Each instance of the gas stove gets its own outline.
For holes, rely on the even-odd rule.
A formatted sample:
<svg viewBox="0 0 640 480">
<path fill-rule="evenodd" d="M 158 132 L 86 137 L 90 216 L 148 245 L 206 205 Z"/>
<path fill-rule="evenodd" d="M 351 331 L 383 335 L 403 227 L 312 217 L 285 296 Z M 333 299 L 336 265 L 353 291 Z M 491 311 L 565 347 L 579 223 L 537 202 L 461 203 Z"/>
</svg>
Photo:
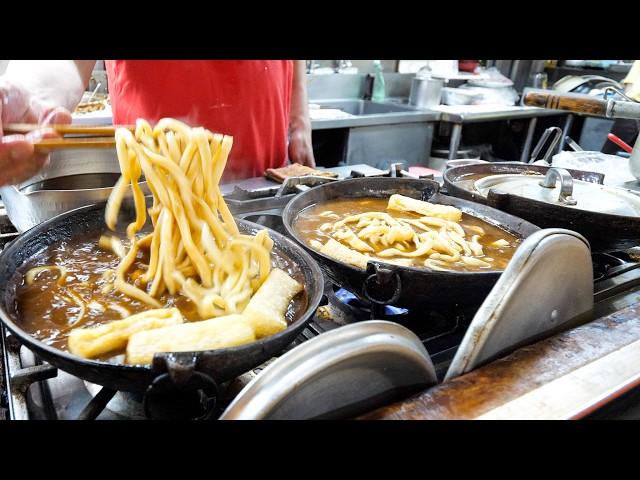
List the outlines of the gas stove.
<svg viewBox="0 0 640 480">
<path fill-rule="evenodd" d="M 146 419 L 141 396 L 125 392 L 116 392 L 91 384 L 42 362 L 30 351 L 19 344 L 15 338 L 0 326 L 1 349 L 0 372 L 0 419 Z M 386 305 L 376 318 L 395 322 L 408 328 L 417 335 L 431 356 L 438 378 L 442 379 L 479 305 L 462 308 L 454 305 L 449 308 L 409 310 Z M 595 303 L 594 319 L 640 301 L 640 256 L 633 250 L 606 254 L 593 254 Z M 246 188 L 251 180 L 227 187 L 225 195 L 234 214 L 286 234 L 281 217 L 284 207 L 293 196 L 313 184 L 298 183 L 282 186 L 265 184 L 262 179 L 254 179 L 253 184 L 262 186 L 253 190 Z M 325 278 L 323 303 L 301 335 L 288 347 L 287 351 L 319 335 L 342 326 L 372 319 L 371 307 L 347 291 L 338 287 Z M 244 387 L 262 371 L 275 358 L 223 385 L 215 406 L 209 410 L 208 418 L 216 418 Z M 0 249 L 18 235 L 0 209 Z M 371 175 L 402 175 L 403 169 L 395 167 L 388 172 L 367 172 Z M 199 404 L 190 406 L 195 412 L 210 399 L 203 399 Z M 359 170 L 355 169 L 342 177 L 359 176 Z"/>
</svg>

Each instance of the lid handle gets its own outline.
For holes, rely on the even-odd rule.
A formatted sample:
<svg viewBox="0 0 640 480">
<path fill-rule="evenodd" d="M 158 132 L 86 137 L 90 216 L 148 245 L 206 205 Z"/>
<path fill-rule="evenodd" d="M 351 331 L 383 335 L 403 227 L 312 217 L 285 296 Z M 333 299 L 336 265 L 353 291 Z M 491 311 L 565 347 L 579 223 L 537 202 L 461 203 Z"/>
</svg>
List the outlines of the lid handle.
<svg viewBox="0 0 640 480">
<path fill-rule="evenodd" d="M 539 185 L 545 188 L 555 188 L 557 180 L 560 180 L 560 192 L 558 201 L 567 205 L 576 205 L 577 201 L 572 197 L 573 189 L 573 179 L 570 173 L 565 169 L 553 167 L 548 169 L 547 173 L 544 179 L 538 183 Z"/>
</svg>

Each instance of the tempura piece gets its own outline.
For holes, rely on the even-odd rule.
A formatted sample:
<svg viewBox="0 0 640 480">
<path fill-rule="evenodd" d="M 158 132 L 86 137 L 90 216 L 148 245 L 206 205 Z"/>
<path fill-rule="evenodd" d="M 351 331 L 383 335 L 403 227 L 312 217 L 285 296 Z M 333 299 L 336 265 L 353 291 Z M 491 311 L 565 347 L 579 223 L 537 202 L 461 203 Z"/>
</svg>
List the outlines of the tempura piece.
<svg viewBox="0 0 640 480">
<path fill-rule="evenodd" d="M 242 314 L 255 331 L 256 339 L 271 335 L 283 330 L 287 327 L 285 316 L 289 303 L 303 289 L 302 285 L 280 269 L 272 269 L 268 277 L 252 297 Z"/>
<path fill-rule="evenodd" d="M 337 260 L 362 269 L 366 269 L 369 258 L 361 253 L 345 246 L 333 239 L 329 239 L 320 251 L 320 252 Z"/>
<path fill-rule="evenodd" d="M 454 207 L 445 205 L 433 204 L 397 194 L 393 194 L 389 199 L 387 209 L 417 213 L 424 216 L 440 218 L 456 222 L 460 221 L 462 217 L 462 212 L 458 209 Z"/>
<path fill-rule="evenodd" d="M 93 358 L 111 351 L 124 348 L 130 337 L 138 332 L 179 324 L 183 322 L 183 318 L 178 308 L 162 309 L 150 310 L 133 315 L 125 319 L 111 322 L 107 324 L 92 328 L 79 328 L 71 331 L 68 338 L 69 352 L 84 358 Z"/>
<path fill-rule="evenodd" d="M 488 244 L 491 246 L 500 248 L 509 246 L 509 242 L 504 239 L 500 239 Z"/>
<path fill-rule="evenodd" d="M 241 314 L 233 314 L 203 321 L 186 323 L 167 327 L 138 332 L 130 337 L 126 350 L 126 364 L 151 364 L 154 353 L 165 352 L 198 351 L 234 347 L 255 341 L 256 337 L 253 329 Z"/>
</svg>

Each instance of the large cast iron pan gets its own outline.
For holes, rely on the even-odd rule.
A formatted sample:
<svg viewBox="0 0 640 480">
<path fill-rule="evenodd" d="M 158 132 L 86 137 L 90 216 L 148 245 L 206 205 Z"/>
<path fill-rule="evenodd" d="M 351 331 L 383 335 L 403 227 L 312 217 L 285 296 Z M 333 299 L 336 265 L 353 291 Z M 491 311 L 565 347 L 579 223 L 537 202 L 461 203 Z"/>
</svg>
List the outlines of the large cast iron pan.
<svg viewBox="0 0 640 480">
<path fill-rule="evenodd" d="M 209 351 L 156 354 L 152 366 L 132 366 L 84 359 L 47 345 L 21 329 L 15 299 L 17 282 L 20 275 L 15 272 L 20 266 L 48 245 L 104 229 L 104 203 L 82 208 L 60 215 L 29 230 L 12 242 L 0 255 L 0 319 L 21 342 L 47 362 L 82 379 L 116 390 L 135 392 L 144 392 L 151 383 L 160 379 L 173 381 L 178 384 L 187 384 L 196 377 L 206 376 L 218 383 L 229 380 L 257 366 L 283 350 L 299 335 L 316 310 L 322 298 L 323 280 L 321 271 L 313 259 L 294 242 L 273 231 L 268 231 L 274 242 L 273 253 L 278 262 L 289 262 L 295 264 L 304 275 L 304 285 L 308 300 L 306 308 L 296 313 L 295 321 L 282 332 L 243 346 Z M 245 233 L 254 234 L 264 227 L 242 220 L 237 220 L 240 230 Z"/>
<path fill-rule="evenodd" d="M 498 162 L 450 168 L 444 174 L 444 183 L 447 194 L 487 205 L 527 220 L 542 228 L 565 228 L 581 233 L 589 242 L 593 251 L 603 251 L 618 250 L 632 247 L 640 244 L 640 217 L 631 217 L 587 211 L 548 203 L 493 190 L 485 197 L 479 193 L 460 186 L 469 175 L 521 174 L 525 171 L 534 171 L 545 175 L 550 167 L 506 162 Z M 568 169 L 574 179 L 603 184 L 604 175 L 597 173 Z"/>
<path fill-rule="evenodd" d="M 453 306 L 478 304 L 483 300 L 499 278 L 502 271 L 463 272 L 439 272 L 422 268 L 398 266 L 373 260 L 369 262 L 365 271 L 338 261 L 307 246 L 296 230 L 295 223 L 298 212 L 313 205 L 334 199 L 372 197 L 388 198 L 391 194 L 399 194 L 436 203 L 455 206 L 465 212 L 494 224 L 522 238 L 526 238 L 540 228 L 521 219 L 487 206 L 437 193 L 440 185 L 435 181 L 404 178 L 374 177 L 353 179 L 330 183 L 315 187 L 296 196 L 286 207 L 283 213 L 283 221 L 289 235 L 305 247 L 320 264 L 324 271 L 334 283 L 352 292 L 363 300 L 379 304 L 389 304 L 402 307 L 427 307 L 433 305 Z"/>
</svg>

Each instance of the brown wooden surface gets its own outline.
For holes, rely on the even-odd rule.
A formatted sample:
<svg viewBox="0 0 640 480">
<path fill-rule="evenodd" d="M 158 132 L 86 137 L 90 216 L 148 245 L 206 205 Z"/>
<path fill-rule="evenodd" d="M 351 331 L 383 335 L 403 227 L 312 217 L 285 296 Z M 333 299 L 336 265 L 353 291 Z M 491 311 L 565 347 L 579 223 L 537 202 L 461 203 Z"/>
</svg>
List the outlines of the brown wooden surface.
<svg viewBox="0 0 640 480">
<path fill-rule="evenodd" d="M 579 113 L 583 113 L 598 116 L 606 116 L 606 110 L 607 102 L 597 98 L 583 95 L 563 95 L 541 92 L 527 92 L 523 101 L 524 105 L 552 109 L 564 110 Z"/>
<path fill-rule="evenodd" d="M 377 410 L 361 417 L 363 419 L 471 419 L 489 411 L 622 347 L 640 339 L 640 302 L 605 317 L 521 349 L 506 357 L 405 400 Z"/>
</svg>

